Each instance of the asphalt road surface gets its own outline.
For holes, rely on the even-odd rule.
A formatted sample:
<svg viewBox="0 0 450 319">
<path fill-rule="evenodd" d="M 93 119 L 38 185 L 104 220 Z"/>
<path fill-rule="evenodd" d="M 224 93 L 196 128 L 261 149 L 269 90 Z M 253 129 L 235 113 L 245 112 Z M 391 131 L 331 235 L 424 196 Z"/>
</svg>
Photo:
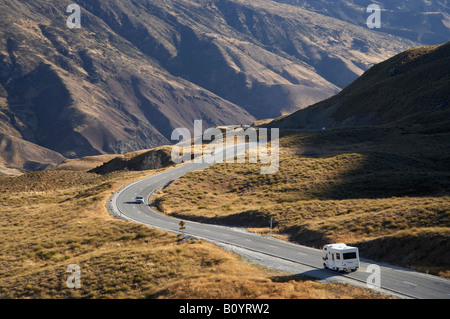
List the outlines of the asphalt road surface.
<svg viewBox="0 0 450 319">
<path fill-rule="evenodd" d="M 170 232 L 180 233 L 238 249 L 255 252 L 276 262 L 288 262 L 294 265 L 298 265 L 298 274 L 303 274 L 321 279 L 327 278 L 331 279 L 335 278 L 352 283 L 358 283 L 364 287 L 368 284 L 377 285 L 376 274 L 366 271 L 369 264 L 377 264 L 379 268 L 379 282 L 381 290 L 390 292 L 394 295 L 408 298 L 431 299 L 450 299 L 450 280 L 439 277 L 391 265 L 383 264 L 364 259 L 364 251 L 360 251 L 361 261 L 360 269 L 355 272 L 345 274 L 323 269 L 321 250 L 295 244 L 269 237 L 248 232 L 238 228 L 199 223 L 185 220 L 185 230 L 181 231 L 179 224 L 181 220 L 158 213 L 149 205 L 149 200 L 153 192 L 191 171 L 209 168 L 207 163 L 187 163 L 133 183 L 123 188 L 111 197 L 110 209 L 115 216 L 126 219 Z M 133 201 L 137 195 L 144 196 L 145 204 L 138 204 Z"/>
</svg>

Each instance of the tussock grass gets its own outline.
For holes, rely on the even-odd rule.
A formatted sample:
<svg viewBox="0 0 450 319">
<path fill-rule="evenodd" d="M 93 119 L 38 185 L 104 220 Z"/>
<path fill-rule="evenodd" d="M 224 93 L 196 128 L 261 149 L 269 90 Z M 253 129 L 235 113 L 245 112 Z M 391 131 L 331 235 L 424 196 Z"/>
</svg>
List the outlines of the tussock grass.
<svg viewBox="0 0 450 319">
<path fill-rule="evenodd" d="M 177 235 L 164 232 L 131 222 L 114 219 L 106 210 L 105 204 L 113 191 L 137 179 L 159 171 L 131 172 L 120 172 L 104 175 L 67 171 L 47 171 L 27 174 L 17 177 L 0 178 L 0 298 L 258 298 L 263 297 L 286 298 L 385 298 L 368 290 L 344 285 L 318 283 L 307 278 L 279 281 L 287 275 L 275 272 L 243 262 L 239 256 L 206 242 L 195 240 L 181 240 Z M 81 289 L 68 289 L 66 283 L 69 275 L 66 271 L 69 264 L 78 264 L 81 269 Z"/>
</svg>

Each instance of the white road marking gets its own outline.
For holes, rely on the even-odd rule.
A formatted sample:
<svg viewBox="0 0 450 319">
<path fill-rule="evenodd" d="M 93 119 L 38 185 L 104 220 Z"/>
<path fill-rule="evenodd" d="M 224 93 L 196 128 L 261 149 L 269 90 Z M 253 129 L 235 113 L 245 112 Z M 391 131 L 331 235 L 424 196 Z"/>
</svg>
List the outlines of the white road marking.
<svg viewBox="0 0 450 319">
<path fill-rule="evenodd" d="M 413 271 L 409 269 L 395 269 L 395 268 L 391 270 L 398 272 L 401 272 L 405 274 L 411 275 L 425 277 L 423 278 L 428 278 L 433 275 L 431 275 L 426 273 L 416 272 L 418 271 Z M 447 279 L 441 277 L 437 277 L 433 276 L 433 280 L 441 281 L 445 283 L 449 282 L 448 281 Z"/>
<path fill-rule="evenodd" d="M 402 281 L 405 283 L 411 285 L 416 286 L 418 285 L 407 281 Z"/>
</svg>

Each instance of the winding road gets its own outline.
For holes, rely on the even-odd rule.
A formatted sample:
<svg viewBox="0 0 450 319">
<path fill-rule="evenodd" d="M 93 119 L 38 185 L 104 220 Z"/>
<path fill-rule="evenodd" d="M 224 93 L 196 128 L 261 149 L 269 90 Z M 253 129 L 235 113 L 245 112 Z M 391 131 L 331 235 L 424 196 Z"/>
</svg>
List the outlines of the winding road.
<svg viewBox="0 0 450 319">
<path fill-rule="evenodd" d="M 423 299 L 450 299 L 450 280 L 443 278 L 391 265 L 379 263 L 364 259 L 364 251 L 360 251 L 361 259 L 360 269 L 354 273 L 344 274 L 322 268 L 322 251 L 250 232 L 238 228 L 206 224 L 184 220 L 185 226 L 184 234 L 209 241 L 217 244 L 235 248 L 242 251 L 252 252 L 260 255 L 262 259 L 269 258 L 275 263 L 288 262 L 298 267 L 295 272 L 331 282 L 335 279 L 366 287 L 368 283 L 374 285 L 378 282 L 373 279 L 376 274 L 367 271 L 369 264 L 375 264 L 379 266 L 380 291 L 387 292 L 399 297 Z M 157 190 L 189 172 L 209 168 L 208 164 L 190 162 L 133 183 L 123 188 L 113 195 L 109 203 L 109 209 L 117 217 L 126 219 L 170 232 L 181 233 L 178 219 L 158 213 L 149 204 L 150 196 Z M 145 204 L 138 204 L 133 201 L 137 195 L 143 196 L 146 200 Z"/>
</svg>

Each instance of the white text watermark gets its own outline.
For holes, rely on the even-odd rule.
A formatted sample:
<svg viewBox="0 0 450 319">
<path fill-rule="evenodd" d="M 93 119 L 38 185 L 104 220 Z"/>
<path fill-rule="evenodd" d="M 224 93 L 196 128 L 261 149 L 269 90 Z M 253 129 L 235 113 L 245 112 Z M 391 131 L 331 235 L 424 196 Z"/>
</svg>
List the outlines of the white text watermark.
<svg viewBox="0 0 450 319">
<path fill-rule="evenodd" d="M 381 268 L 377 265 L 375 264 L 371 264 L 367 266 L 366 272 L 371 273 L 368 277 L 366 281 L 367 288 L 374 289 L 374 288 L 379 289 L 381 286 Z"/>
<path fill-rule="evenodd" d="M 381 9 L 379 5 L 375 4 L 372 4 L 367 7 L 366 12 L 369 13 L 373 13 L 368 16 L 366 23 L 367 27 L 371 29 L 376 28 L 381 28 Z"/>
<path fill-rule="evenodd" d="M 79 5 L 75 4 L 70 4 L 67 8 L 66 12 L 72 14 L 67 18 L 66 22 L 67 26 L 71 29 L 76 28 L 81 28 L 81 9 Z"/>
<path fill-rule="evenodd" d="M 171 139 L 180 141 L 172 148 L 172 162 L 177 163 L 192 161 L 195 163 L 203 163 L 212 164 L 225 162 L 228 163 L 246 163 L 246 153 L 248 150 L 248 163 L 254 163 L 269 164 L 266 166 L 262 166 L 260 170 L 261 174 L 274 174 L 278 171 L 279 165 L 279 128 L 258 128 L 240 125 L 238 126 L 230 126 L 223 128 L 209 128 L 203 131 L 202 120 L 194 120 L 194 135 L 186 128 L 177 128 L 172 132 Z M 211 141 L 204 145 L 203 141 Z"/>
<path fill-rule="evenodd" d="M 77 288 L 77 289 L 81 288 L 81 269 L 79 265 L 75 264 L 70 264 L 67 268 L 66 272 L 71 273 L 67 279 L 66 282 L 68 288 L 70 289 Z"/>
</svg>

